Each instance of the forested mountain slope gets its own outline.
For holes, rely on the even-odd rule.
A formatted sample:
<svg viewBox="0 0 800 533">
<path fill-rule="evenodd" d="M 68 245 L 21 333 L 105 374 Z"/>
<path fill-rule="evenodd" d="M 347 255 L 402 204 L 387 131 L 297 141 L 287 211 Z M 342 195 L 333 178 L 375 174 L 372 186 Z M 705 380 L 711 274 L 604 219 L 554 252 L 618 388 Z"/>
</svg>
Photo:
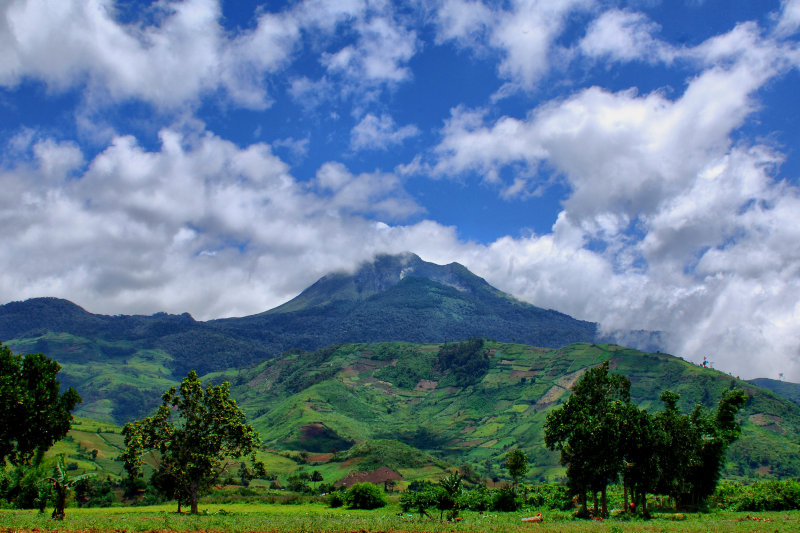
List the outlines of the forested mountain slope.
<svg viewBox="0 0 800 533">
<path fill-rule="evenodd" d="M 64 382 L 83 392 L 82 414 L 100 419 L 120 423 L 147 413 L 167 383 L 178 381 L 192 368 L 201 374 L 232 368 L 241 368 L 264 361 L 291 349 L 315 350 L 335 343 L 396 341 L 439 342 L 481 337 L 556 348 L 577 341 L 596 341 L 596 325 L 519 301 L 498 290 L 457 263 L 443 266 L 427 262 L 412 254 L 378 257 L 353 273 L 329 273 L 292 300 L 273 310 L 247 317 L 199 322 L 187 314 L 121 315 L 110 316 L 93 314 L 71 302 L 54 298 L 40 298 L 0 305 L 0 340 L 10 345 L 15 352 L 43 352 L 61 362 Z"/>
<path fill-rule="evenodd" d="M 542 429 L 547 410 L 568 398 L 570 386 L 591 366 L 610 359 L 612 369 L 631 378 L 633 401 L 653 411 L 662 409 L 658 397 L 665 388 L 681 394 L 680 407 L 687 412 L 697 403 L 713 407 L 724 389 L 742 387 L 750 398 L 741 417 L 743 436 L 732 448 L 726 476 L 800 476 L 800 407 L 773 393 L 720 372 L 698 366 L 666 354 L 645 353 L 615 345 L 580 343 L 553 350 L 514 344 L 476 341 L 443 346 L 396 343 L 343 345 L 313 352 L 297 351 L 248 369 L 212 375 L 215 380 L 228 379 L 234 384 L 233 392 L 267 443 L 274 447 L 319 452 L 340 451 L 364 439 L 393 439 L 427 451 L 454 464 L 472 463 L 485 475 L 498 474 L 503 452 L 512 447 L 522 447 L 532 459 L 534 475 L 550 478 L 561 474 L 556 455 L 543 448 Z"/>
</svg>

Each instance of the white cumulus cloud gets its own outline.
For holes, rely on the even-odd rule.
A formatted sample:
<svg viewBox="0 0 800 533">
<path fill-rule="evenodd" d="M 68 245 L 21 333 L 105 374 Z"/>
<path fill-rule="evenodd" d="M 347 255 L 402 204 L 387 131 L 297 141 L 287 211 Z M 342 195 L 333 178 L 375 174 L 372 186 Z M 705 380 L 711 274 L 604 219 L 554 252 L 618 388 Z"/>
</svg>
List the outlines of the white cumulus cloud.
<svg viewBox="0 0 800 533">
<path fill-rule="evenodd" d="M 456 108 L 445 127 L 432 169 L 437 175 L 477 175 L 498 185 L 503 192 L 518 191 L 521 178 L 529 190 L 555 174 L 571 188 L 551 235 L 501 239 L 490 246 L 496 260 L 473 258 L 479 272 L 496 281 L 500 287 L 540 305 L 549 305 L 581 317 L 596 320 L 608 331 L 619 329 L 663 330 L 670 351 L 699 360 L 706 356 L 723 368 L 733 368 L 745 375 L 800 375 L 800 335 L 796 301 L 800 300 L 800 257 L 792 243 L 800 226 L 800 188 L 775 179 L 782 156 L 769 146 L 733 141 L 733 136 L 758 106 L 753 94 L 787 68 L 787 49 L 763 36 L 755 24 L 744 24 L 685 53 L 706 68 L 689 82 L 682 95 L 672 101 L 659 91 L 641 95 L 634 90 L 611 92 L 595 86 L 538 107 L 522 118 L 504 117 L 487 122 L 485 111 Z M 513 180 L 501 171 L 514 165 Z"/>
<path fill-rule="evenodd" d="M 578 45 L 581 52 L 590 57 L 607 58 L 619 61 L 628 61 L 639 59 L 650 62 L 659 61 L 670 62 L 675 54 L 671 46 L 654 38 L 653 34 L 659 30 L 658 25 L 649 20 L 643 14 L 629 11 L 613 9 L 605 12 L 591 23 L 585 35 Z"/>
<path fill-rule="evenodd" d="M 147 151 L 133 136 L 118 137 L 86 165 L 80 151 L 71 142 L 58 142 L 46 137 L 31 141 L 28 159 L 4 165 L 0 177 L 5 193 L 0 201 L 0 219 L 5 227 L 1 240 L 0 293 L 4 302 L 34 295 L 81 296 L 78 303 L 96 312 L 189 311 L 200 319 L 258 312 L 285 301 L 328 270 L 370 257 L 379 250 L 413 247 L 408 239 L 377 230 L 376 216 L 395 222 L 420 209 L 402 187 L 400 180 L 388 174 L 353 175 L 342 164 L 328 163 L 320 169 L 313 191 L 289 175 L 287 166 L 263 143 L 241 148 L 204 130 L 163 129 L 159 151 Z M 408 233 L 433 233 L 452 237 L 452 232 L 424 223 L 401 230 Z"/>
<path fill-rule="evenodd" d="M 298 36 L 298 29 L 289 18 L 270 14 L 261 15 L 256 27 L 231 38 L 224 33 L 219 23 L 220 7 L 217 0 L 191 0 L 158 2 L 149 9 L 153 21 L 122 23 L 115 18 L 115 3 L 110 0 L 63 0 L 55 3 L 42 0 L 11 0 L 4 8 L 0 23 L 3 52 L 0 62 L 0 84 L 13 87 L 26 78 L 40 79 L 58 91 L 86 82 L 96 98 L 113 100 L 139 99 L 160 107 L 178 106 L 195 101 L 205 93 L 224 89 L 235 103 L 248 107 L 260 108 L 269 104 L 269 98 L 261 82 L 262 76 L 277 69 L 287 59 Z"/>
<path fill-rule="evenodd" d="M 564 31 L 570 16 L 590 10 L 595 4 L 595 0 L 565 0 L 558 2 L 543 0 L 513 0 L 507 3 L 486 5 L 475 1 L 459 0 L 450 0 L 442 3 L 437 10 L 437 38 L 441 43 L 453 39 L 460 47 L 480 51 L 487 47 L 500 53 L 498 72 L 509 84 L 505 92 L 520 88 L 526 90 L 534 89 L 539 81 L 556 65 L 563 66 L 570 61 L 569 50 L 555 43 Z"/>
<path fill-rule="evenodd" d="M 369 112 L 351 131 L 351 147 L 356 150 L 365 149 L 385 149 L 392 145 L 398 145 L 408 138 L 419 135 L 420 131 L 416 126 L 410 124 L 398 128 L 390 115 L 384 113 L 379 117 Z"/>
</svg>

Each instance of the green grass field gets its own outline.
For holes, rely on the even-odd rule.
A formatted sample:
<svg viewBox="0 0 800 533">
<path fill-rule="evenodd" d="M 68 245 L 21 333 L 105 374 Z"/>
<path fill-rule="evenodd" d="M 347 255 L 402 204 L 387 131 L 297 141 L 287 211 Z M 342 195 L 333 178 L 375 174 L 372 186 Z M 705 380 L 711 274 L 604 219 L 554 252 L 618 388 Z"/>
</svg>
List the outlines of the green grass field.
<svg viewBox="0 0 800 533">
<path fill-rule="evenodd" d="M 68 508 L 65 522 L 54 522 L 49 517 L 49 510 L 43 514 L 36 511 L 0 511 L 0 532 L 54 530 L 104 532 L 142 531 L 319 532 L 507 532 L 538 531 L 597 532 L 721 532 L 800 531 L 800 511 L 751 513 L 715 512 L 704 514 L 658 514 L 650 521 L 613 518 L 602 521 L 574 520 L 569 512 L 543 511 L 544 523 L 522 523 L 521 518 L 535 514 L 537 510 L 525 510 L 514 513 L 487 513 L 463 512 L 461 522 L 443 522 L 401 513 L 395 504 L 372 512 L 329 508 L 322 504 L 287 505 L 257 504 L 201 505 L 202 515 L 176 514 L 174 504 L 145 507 L 123 507 L 86 509 Z"/>
</svg>

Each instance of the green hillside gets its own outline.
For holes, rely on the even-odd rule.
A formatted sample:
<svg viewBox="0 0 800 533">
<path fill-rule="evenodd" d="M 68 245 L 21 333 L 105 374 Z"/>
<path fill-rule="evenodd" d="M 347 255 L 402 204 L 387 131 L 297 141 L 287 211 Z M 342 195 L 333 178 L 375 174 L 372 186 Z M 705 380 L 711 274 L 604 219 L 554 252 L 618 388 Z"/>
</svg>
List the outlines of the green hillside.
<svg viewBox="0 0 800 533">
<path fill-rule="evenodd" d="M 470 463 L 485 477 L 502 476 L 500 456 L 511 447 L 521 446 L 533 461 L 530 479 L 553 479 L 562 475 L 556 455 L 543 448 L 542 428 L 547 410 L 565 400 L 571 386 L 587 368 L 608 359 L 613 369 L 631 378 L 633 400 L 652 410 L 660 410 L 659 393 L 667 387 L 681 395 L 680 407 L 688 412 L 697 402 L 713 406 L 725 388 L 742 387 L 750 398 L 742 418 L 743 437 L 732 447 L 726 473 L 728 477 L 800 476 L 799 440 L 800 432 L 800 408 L 771 392 L 725 374 L 688 363 L 671 355 L 643 352 L 614 345 L 575 344 L 555 350 L 486 341 L 475 354 L 446 368 L 441 365 L 440 346 L 397 343 L 343 345 L 314 352 L 294 352 L 250 369 L 210 375 L 214 380 L 228 379 L 233 385 L 233 393 L 269 447 L 318 453 L 346 450 L 354 443 L 378 439 L 395 440 L 420 449 L 455 465 Z M 462 370 L 470 365 L 469 357 L 488 362 L 471 379 Z"/>
<path fill-rule="evenodd" d="M 800 405 L 800 384 L 779 380 L 775 380 L 767 378 L 756 378 L 758 379 L 748 380 L 753 384 L 768 389 L 785 398 L 795 403 Z"/>
<path fill-rule="evenodd" d="M 282 483 L 295 472 L 319 470 L 328 482 L 335 482 L 354 470 L 368 470 L 387 465 L 401 473 L 406 481 L 437 478 L 448 468 L 469 463 L 483 478 L 505 478 L 501 457 L 509 448 L 521 447 L 533 461 L 528 481 L 559 479 L 563 474 L 556 455 L 543 447 L 542 428 L 547 411 L 567 399 L 572 384 L 591 366 L 610 359 L 612 369 L 631 378 L 633 400 L 649 409 L 659 410 L 658 394 L 667 387 L 681 395 L 680 407 L 687 412 L 697 401 L 712 407 L 725 389 L 741 386 L 750 398 L 741 419 L 744 434 L 731 448 L 725 474 L 726 478 L 793 477 L 800 475 L 800 407 L 768 390 L 666 354 L 645 353 L 615 345 L 575 344 L 555 350 L 487 341 L 475 340 L 461 343 L 419 345 L 407 343 L 347 344 L 309 352 L 296 350 L 250 368 L 207 374 L 203 380 L 232 382 L 232 393 L 264 440 L 261 458 Z M 119 426 L 79 417 L 68 435 L 49 454 L 63 453 L 75 469 L 119 476 L 123 470 L 116 459 L 123 445 Z M 119 385 L 124 374 L 144 389 L 139 391 L 153 410 L 163 391 L 173 383 L 166 376 L 161 356 L 142 354 L 143 362 L 134 357 L 126 368 L 114 372 L 113 364 L 101 374 Z M 99 414 L 105 400 L 94 400 L 92 409 Z M 66 364 L 65 370 L 79 372 L 81 366 Z M 64 343 L 75 345 L 78 339 L 63 338 Z M 85 341 L 84 350 L 91 352 L 92 343 Z"/>
<path fill-rule="evenodd" d="M 16 353 L 44 352 L 63 366 L 58 378 L 64 387 L 73 386 L 78 390 L 83 400 L 76 411 L 78 415 L 99 421 L 122 423 L 148 415 L 156 408 L 164 391 L 178 381 L 171 368 L 172 357 L 161 350 L 137 348 L 135 343 L 123 340 L 111 341 L 82 337 L 65 333 L 45 333 L 36 337 L 9 340 L 6 344 Z"/>
<path fill-rule="evenodd" d="M 112 424 L 98 422 L 94 420 L 80 417 L 76 417 L 73 421 L 71 429 L 66 437 L 54 445 L 47 453 L 47 458 L 63 453 L 66 466 L 71 469 L 75 469 L 80 472 L 89 472 L 118 477 L 123 474 L 123 464 L 116 459 L 124 450 L 124 439 L 121 433 L 121 428 Z"/>
</svg>

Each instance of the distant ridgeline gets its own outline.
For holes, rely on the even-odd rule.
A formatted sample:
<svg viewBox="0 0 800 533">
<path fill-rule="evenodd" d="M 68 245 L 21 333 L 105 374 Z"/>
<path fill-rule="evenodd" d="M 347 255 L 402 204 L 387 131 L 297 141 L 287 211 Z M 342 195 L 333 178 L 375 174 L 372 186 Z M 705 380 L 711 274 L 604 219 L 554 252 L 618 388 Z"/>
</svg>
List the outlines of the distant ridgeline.
<svg viewBox="0 0 800 533">
<path fill-rule="evenodd" d="M 0 341 L 9 343 L 16 352 L 44 352 L 65 366 L 65 382 L 80 388 L 80 384 L 91 381 L 92 387 L 81 391 L 84 398 L 83 414 L 120 422 L 146 414 L 154 406 L 165 386 L 181 379 L 192 368 L 202 374 L 232 368 L 242 368 L 269 359 L 291 349 L 314 350 L 339 343 L 401 341 L 424 343 L 486 338 L 555 348 L 579 341 L 597 342 L 597 324 L 574 319 L 558 312 L 523 303 L 498 290 L 457 263 L 444 266 L 428 263 L 413 254 L 379 256 L 352 274 L 334 273 L 323 277 L 292 300 L 272 310 L 252 316 L 204 322 L 196 321 L 188 314 L 121 315 L 111 316 L 93 314 L 67 300 L 40 298 L 0 305 Z M 119 383 L 119 376 L 124 374 L 126 384 Z"/>
<path fill-rule="evenodd" d="M 130 357 L 142 350 L 155 350 L 162 354 L 177 380 L 193 368 L 202 373 L 245 366 L 280 354 L 292 348 L 314 350 L 337 343 L 400 341 L 425 343 L 462 340 L 475 337 L 547 347 L 559 347 L 575 342 L 615 342 L 618 337 L 598 339 L 597 325 L 522 302 L 495 288 L 458 263 L 443 266 L 423 261 L 412 253 L 379 256 L 352 274 L 334 273 L 323 277 L 292 300 L 272 310 L 246 317 L 198 322 L 188 314 L 120 315 L 111 316 L 92 314 L 69 301 L 52 298 L 40 298 L 0 305 L 0 341 L 15 341 L 24 349 L 46 352 L 60 360 L 100 357 L 105 359 Z M 653 351 L 658 348 L 658 333 L 638 331 L 624 334 L 636 347 Z"/>
</svg>

